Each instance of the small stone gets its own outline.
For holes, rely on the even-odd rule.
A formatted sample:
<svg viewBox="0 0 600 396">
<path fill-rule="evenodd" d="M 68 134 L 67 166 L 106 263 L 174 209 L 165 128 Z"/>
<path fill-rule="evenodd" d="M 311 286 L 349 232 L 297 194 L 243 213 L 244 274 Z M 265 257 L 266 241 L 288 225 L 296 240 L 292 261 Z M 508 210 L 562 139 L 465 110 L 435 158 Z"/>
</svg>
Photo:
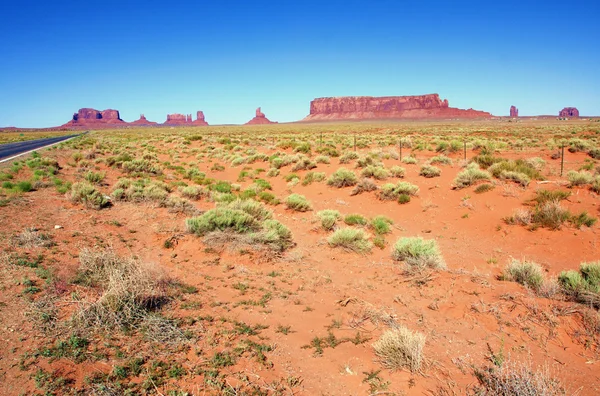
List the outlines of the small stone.
<svg viewBox="0 0 600 396">
<path fill-rule="evenodd" d="M 55 224 L 54 229 L 62 229 L 63 227 L 64 226 L 56 225 Z"/>
</svg>

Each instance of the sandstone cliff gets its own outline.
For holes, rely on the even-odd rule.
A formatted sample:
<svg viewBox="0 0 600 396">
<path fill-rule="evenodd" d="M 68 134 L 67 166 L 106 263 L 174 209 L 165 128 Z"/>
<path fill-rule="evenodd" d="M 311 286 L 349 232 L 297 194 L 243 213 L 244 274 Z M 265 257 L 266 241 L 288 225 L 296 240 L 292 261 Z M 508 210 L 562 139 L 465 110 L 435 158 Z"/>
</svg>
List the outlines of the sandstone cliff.
<svg viewBox="0 0 600 396">
<path fill-rule="evenodd" d="M 559 113 L 559 117 L 579 117 L 579 112 L 577 108 L 573 107 L 564 107 Z"/>
<path fill-rule="evenodd" d="M 90 126 L 92 127 L 97 125 L 100 126 L 107 124 L 125 124 L 125 122 L 121 119 L 118 110 L 108 109 L 103 111 L 99 111 L 91 108 L 83 108 L 73 115 L 71 121 L 64 125 L 73 125 Z"/>
<path fill-rule="evenodd" d="M 318 98 L 312 101 L 310 107 L 310 114 L 303 121 L 334 120 L 355 119 L 366 119 L 405 118 L 424 119 L 472 118 L 489 118 L 492 114 L 471 109 L 466 110 L 454 108 L 450 108 L 447 100 L 441 100 L 438 94 L 427 94 L 429 95 L 410 96 L 370 97 L 366 96 L 352 97 Z"/>
<path fill-rule="evenodd" d="M 514 105 L 510 107 L 510 117 L 514 118 L 518 117 L 518 107 L 517 109 Z"/>
<path fill-rule="evenodd" d="M 249 125 L 270 124 L 274 124 L 278 122 L 276 122 L 270 121 L 270 120 L 266 118 L 265 114 L 261 112 L 261 108 L 260 107 L 256 109 L 255 113 L 255 117 L 246 123 L 245 125 Z"/>
</svg>

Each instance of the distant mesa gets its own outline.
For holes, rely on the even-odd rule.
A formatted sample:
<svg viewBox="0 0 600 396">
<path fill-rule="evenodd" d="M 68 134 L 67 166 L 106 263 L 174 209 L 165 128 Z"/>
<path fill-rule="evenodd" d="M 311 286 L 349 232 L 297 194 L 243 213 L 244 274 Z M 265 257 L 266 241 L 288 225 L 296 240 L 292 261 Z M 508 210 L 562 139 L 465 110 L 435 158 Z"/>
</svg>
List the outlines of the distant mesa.
<svg viewBox="0 0 600 396">
<path fill-rule="evenodd" d="M 564 107 L 559 113 L 559 117 L 568 117 L 570 118 L 575 117 L 579 117 L 579 112 L 577 108 L 573 107 Z"/>
<path fill-rule="evenodd" d="M 310 102 L 310 114 L 301 121 L 382 119 L 444 119 L 465 118 L 469 119 L 480 118 L 491 118 L 491 113 L 470 109 L 466 110 L 450 107 L 447 99 L 441 100 L 438 94 L 429 94 L 416 96 L 399 96 L 379 97 L 361 96 L 317 98 Z"/>
<path fill-rule="evenodd" d="M 511 118 L 515 118 L 518 117 L 518 107 L 517 109 L 514 105 L 510 107 L 510 116 Z"/>
<path fill-rule="evenodd" d="M 265 114 L 261 112 L 261 107 L 257 108 L 255 113 L 255 117 L 246 123 L 245 125 L 251 125 L 270 124 L 276 124 L 277 122 L 270 121 L 270 120 L 266 118 Z"/>
<path fill-rule="evenodd" d="M 100 111 L 90 108 L 81 108 L 77 113 L 73 114 L 72 119 L 65 126 L 80 126 L 110 125 L 112 126 L 122 124 L 126 124 L 120 117 L 119 111 L 111 109 Z"/>
<path fill-rule="evenodd" d="M 139 119 L 128 124 L 131 124 L 129 125 L 144 126 L 149 126 L 158 125 L 156 124 L 158 123 L 147 120 L 144 114 L 141 114 Z"/>
<path fill-rule="evenodd" d="M 209 124 L 205 120 L 204 112 L 200 111 L 197 111 L 197 119 L 193 121 L 191 113 L 187 115 L 179 114 L 168 114 L 167 119 L 164 125 L 178 126 L 181 125 L 189 125 L 206 126 Z"/>
</svg>

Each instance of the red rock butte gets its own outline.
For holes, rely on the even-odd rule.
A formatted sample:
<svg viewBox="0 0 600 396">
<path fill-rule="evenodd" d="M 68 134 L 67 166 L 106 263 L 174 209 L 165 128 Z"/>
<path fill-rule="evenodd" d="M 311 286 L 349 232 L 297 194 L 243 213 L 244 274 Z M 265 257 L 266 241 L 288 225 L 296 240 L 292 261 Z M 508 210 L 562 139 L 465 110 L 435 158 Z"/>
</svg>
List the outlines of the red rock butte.
<svg viewBox="0 0 600 396">
<path fill-rule="evenodd" d="M 564 107 L 559 113 L 559 117 L 566 117 L 570 118 L 579 117 L 579 112 L 577 108 L 573 107 Z"/>
<path fill-rule="evenodd" d="M 514 118 L 518 117 L 518 107 L 517 109 L 514 105 L 510 107 L 510 117 Z"/>
<path fill-rule="evenodd" d="M 192 115 L 172 114 L 168 114 L 166 122 L 162 124 L 150 121 L 142 114 L 138 120 L 129 123 L 122 120 L 120 117 L 119 111 L 111 109 L 100 111 L 90 108 L 82 108 L 72 116 L 72 120 L 58 128 L 77 129 L 89 128 L 92 129 L 101 129 L 132 126 L 190 126 L 207 126 L 208 124 L 202 111 L 197 111 L 196 120 L 192 120 Z"/>
<path fill-rule="evenodd" d="M 270 120 L 266 118 L 265 114 L 261 112 L 261 107 L 257 108 L 255 113 L 255 117 L 246 123 L 245 125 L 250 125 L 269 124 L 276 124 L 277 122 L 270 121 Z"/>
<path fill-rule="evenodd" d="M 81 108 L 77 113 L 73 114 L 72 119 L 63 126 L 90 126 L 95 125 L 102 126 L 107 125 L 105 126 L 125 125 L 126 123 L 120 118 L 119 111 L 111 109 L 100 111 L 90 108 Z"/>
<path fill-rule="evenodd" d="M 167 119 L 163 125 L 189 125 L 206 126 L 209 124 L 205 121 L 205 117 L 202 111 L 198 111 L 196 120 L 192 120 L 192 114 L 187 115 L 179 114 L 168 114 Z"/>
<path fill-rule="evenodd" d="M 430 94 L 415 96 L 400 96 L 378 97 L 363 96 L 318 98 L 311 101 L 310 114 L 301 121 L 382 119 L 418 119 L 491 118 L 491 113 L 470 109 L 466 110 L 449 107 L 448 100 L 441 100 L 438 94 Z"/>
</svg>

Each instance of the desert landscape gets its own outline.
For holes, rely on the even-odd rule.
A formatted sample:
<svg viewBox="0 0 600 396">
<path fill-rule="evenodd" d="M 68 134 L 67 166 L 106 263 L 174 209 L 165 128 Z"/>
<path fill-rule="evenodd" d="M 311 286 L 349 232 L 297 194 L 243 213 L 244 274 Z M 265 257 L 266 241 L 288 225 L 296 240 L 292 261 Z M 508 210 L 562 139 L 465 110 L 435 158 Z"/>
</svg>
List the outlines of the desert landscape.
<svg viewBox="0 0 600 396">
<path fill-rule="evenodd" d="M 598 222 L 600 197 L 600 124 L 594 119 L 570 118 L 566 120 L 477 117 L 472 119 L 370 120 L 235 126 L 198 126 L 186 115 L 182 126 L 91 129 L 87 134 L 0 165 L 0 317 L 0 381 L 5 395 L 42 394 L 404 395 L 599 394 L 600 267 Z M 22 138 L 34 138 L 43 132 L 24 132 Z M 257 119 L 266 118 L 258 108 Z"/>
</svg>

